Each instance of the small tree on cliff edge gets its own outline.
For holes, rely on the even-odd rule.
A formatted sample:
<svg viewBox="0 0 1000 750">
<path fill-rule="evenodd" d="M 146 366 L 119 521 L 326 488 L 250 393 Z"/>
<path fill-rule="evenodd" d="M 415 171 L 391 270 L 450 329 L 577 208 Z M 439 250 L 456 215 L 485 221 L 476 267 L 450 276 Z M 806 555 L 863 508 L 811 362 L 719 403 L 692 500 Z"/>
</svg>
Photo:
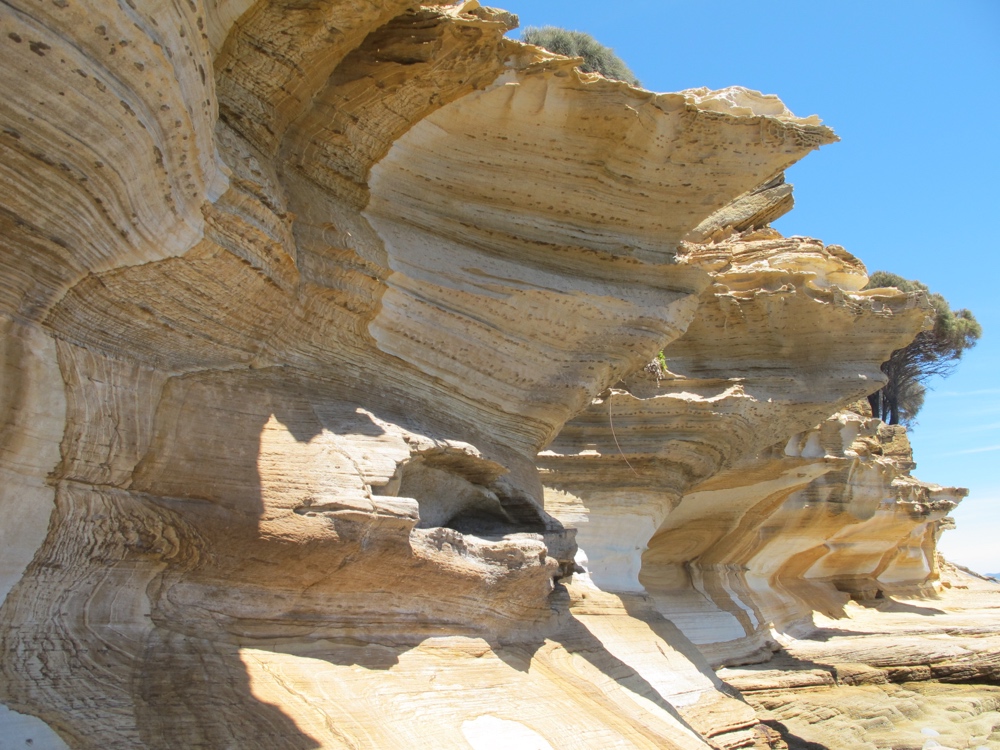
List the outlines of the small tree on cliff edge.
<svg viewBox="0 0 1000 750">
<path fill-rule="evenodd" d="M 521 40 L 526 43 L 542 47 L 554 53 L 567 56 L 584 58 L 584 64 L 579 67 L 585 72 L 598 72 L 608 78 L 626 82 L 639 87 L 640 82 L 624 62 L 612 49 L 602 45 L 590 35 L 580 31 L 571 31 L 556 27 L 548 26 L 542 28 L 528 27 L 524 30 Z"/>
<path fill-rule="evenodd" d="M 887 384 L 879 391 L 869 396 L 873 415 L 890 424 L 910 424 L 923 404 L 926 391 L 925 381 L 933 375 L 948 376 L 954 369 L 965 350 L 974 347 L 981 335 L 981 326 L 968 309 L 952 311 L 948 302 L 939 294 L 930 292 L 927 286 L 918 281 L 911 281 L 889 272 L 879 271 L 871 275 L 867 288 L 895 287 L 906 292 L 922 291 L 926 294 L 934 310 L 934 325 L 932 329 L 918 333 L 911 344 L 892 353 L 889 360 L 880 366 L 888 378 Z"/>
</svg>

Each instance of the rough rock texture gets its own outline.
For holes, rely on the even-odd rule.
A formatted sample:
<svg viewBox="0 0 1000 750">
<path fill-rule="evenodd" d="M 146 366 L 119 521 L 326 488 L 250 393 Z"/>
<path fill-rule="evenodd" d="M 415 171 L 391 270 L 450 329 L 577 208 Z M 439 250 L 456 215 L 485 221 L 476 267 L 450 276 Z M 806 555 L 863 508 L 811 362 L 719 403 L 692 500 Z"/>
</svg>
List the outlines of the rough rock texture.
<svg viewBox="0 0 1000 750">
<path fill-rule="evenodd" d="M 995 625 L 1000 592 L 994 582 L 982 580 L 942 563 L 939 569 L 944 595 L 916 599 L 901 597 L 847 604 L 836 620 L 818 614 L 815 628 L 805 639 L 786 639 L 783 652 L 767 664 L 722 669 L 719 674 L 732 686 L 739 688 L 767 725 L 781 731 L 791 747 L 876 748 L 1000 748 L 1000 670 L 1000 642 Z"/>
<path fill-rule="evenodd" d="M 781 746 L 783 733 L 710 668 L 771 650 L 770 624 L 791 639 L 854 597 L 934 592 L 933 540 L 957 494 L 908 480 L 897 433 L 837 410 L 880 385 L 878 364 L 924 324 L 921 300 L 891 291 L 863 292 L 864 266 L 842 249 L 765 228 L 792 204 L 782 171 L 835 136 L 815 118 L 795 118 L 776 98 L 738 88 L 655 94 L 575 70 L 575 62 L 504 38 L 516 18 L 478 4 L 381 0 L 14 3 L 0 11 L 0 223 L 0 737 L 41 748 L 387 748 L 394 747 L 679 748 Z M 985 674 L 978 656 L 945 662 L 972 680 Z M 664 348 L 668 370 L 644 367 Z"/>
<path fill-rule="evenodd" d="M 910 453 L 903 429 L 842 411 L 811 430 L 793 437 L 782 449 L 752 462 L 743 469 L 724 472 L 695 488 L 658 530 L 644 556 L 642 578 L 660 608 L 694 640 L 714 664 L 739 663 L 776 647 L 772 628 L 786 634 L 809 632 L 814 612 L 840 617 L 848 600 L 877 601 L 888 595 L 933 594 L 936 581 L 935 544 L 939 532 L 951 522 L 946 515 L 965 494 L 964 490 L 927 485 L 909 477 Z"/>
<path fill-rule="evenodd" d="M 840 248 L 804 238 L 768 238 L 741 240 L 724 244 L 688 247 L 683 262 L 707 269 L 713 282 L 701 295 L 698 312 L 684 335 L 664 348 L 665 371 L 656 365 L 619 382 L 569 424 L 540 458 L 552 513 L 580 522 L 580 544 L 593 559 L 590 569 L 596 583 L 617 590 L 638 590 L 642 552 L 650 538 L 673 518 L 683 518 L 684 544 L 673 545 L 681 562 L 697 558 L 700 528 L 711 534 L 724 531 L 701 498 L 682 505 L 681 498 L 726 468 L 740 466 L 735 482 L 750 484 L 745 460 L 813 425 L 840 406 L 870 391 L 881 380 L 877 364 L 884 353 L 907 343 L 925 315 L 912 296 L 857 291 L 867 282 L 863 266 Z"/>
</svg>

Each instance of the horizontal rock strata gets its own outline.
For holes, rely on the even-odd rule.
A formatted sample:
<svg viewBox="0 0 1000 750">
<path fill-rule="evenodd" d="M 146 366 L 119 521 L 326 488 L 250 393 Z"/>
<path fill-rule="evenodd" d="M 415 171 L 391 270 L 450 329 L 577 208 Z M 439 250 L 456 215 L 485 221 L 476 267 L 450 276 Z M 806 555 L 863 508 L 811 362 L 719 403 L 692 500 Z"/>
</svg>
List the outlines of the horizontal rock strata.
<svg viewBox="0 0 1000 750">
<path fill-rule="evenodd" d="M 814 429 L 794 437 L 778 451 L 743 468 L 724 472 L 697 487 L 682 500 L 678 515 L 662 524 L 645 555 L 642 579 L 664 611 L 694 640 L 714 664 L 738 663 L 777 646 L 773 629 L 788 635 L 810 632 L 814 610 L 839 617 L 850 598 L 867 601 L 894 595 L 931 594 L 937 578 L 933 545 L 942 528 L 951 522 L 947 517 L 966 491 L 927 485 L 909 477 L 910 454 L 903 430 L 851 412 L 840 412 Z"/>
<path fill-rule="evenodd" d="M 517 18 L 474 2 L 240 0 L 39 5 L 16 0 L 4 6 L 0 54 L 0 512 L 0 737 L 53 748 L 695 748 L 780 747 L 784 729 L 711 669 L 769 653 L 778 630 L 787 643 L 858 601 L 935 591 L 934 539 L 959 494 L 909 480 L 901 433 L 839 410 L 880 385 L 879 362 L 919 331 L 926 312 L 919 298 L 885 290 L 864 292 L 864 266 L 840 247 L 779 235 L 766 225 L 792 206 L 784 169 L 836 136 L 815 118 L 795 118 L 777 98 L 737 88 L 656 94 L 577 70 L 577 62 L 506 38 Z M 979 657 L 948 653 L 932 676 L 982 675 Z M 900 683 L 907 658 L 878 668 Z"/>
<path fill-rule="evenodd" d="M 881 380 L 878 365 L 887 352 L 908 342 L 925 315 L 913 298 L 856 292 L 865 282 L 864 268 L 842 249 L 802 238 L 768 238 L 690 247 L 685 262 L 707 268 L 714 282 L 702 293 L 699 310 L 685 334 L 662 350 L 666 371 L 658 364 L 618 384 L 567 426 L 540 459 L 552 511 L 580 523 L 580 543 L 592 560 L 591 573 L 597 583 L 615 590 L 638 590 L 642 550 L 672 514 L 684 528 L 685 543 L 675 547 L 679 563 L 697 558 L 699 502 L 679 505 L 683 496 L 704 481 L 812 425 L 840 406 L 866 393 Z M 608 523 L 616 526 L 619 533 L 605 534 Z M 603 539 L 616 546 L 613 551 L 602 548 Z M 718 528 L 708 511 L 704 522 Z M 736 482 L 749 484 L 743 471 Z"/>
<path fill-rule="evenodd" d="M 768 664 L 726 668 L 718 673 L 730 684 L 738 688 L 767 724 L 800 742 L 811 742 L 824 747 L 847 748 L 925 747 L 932 740 L 942 747 L 994 747 L 1000 739 L 1000 687 L 997 680 L 1000 645 L 992 624 L 997 608 L 997 586 L 941 563 L 937 570 L 944 594 L 928 598 L 889 597 L 845 605 L 845 615 L 834 619 L 816 615 L 816 628 L 804 638 L 786 640 L 782 653 Z"/>
</svg>

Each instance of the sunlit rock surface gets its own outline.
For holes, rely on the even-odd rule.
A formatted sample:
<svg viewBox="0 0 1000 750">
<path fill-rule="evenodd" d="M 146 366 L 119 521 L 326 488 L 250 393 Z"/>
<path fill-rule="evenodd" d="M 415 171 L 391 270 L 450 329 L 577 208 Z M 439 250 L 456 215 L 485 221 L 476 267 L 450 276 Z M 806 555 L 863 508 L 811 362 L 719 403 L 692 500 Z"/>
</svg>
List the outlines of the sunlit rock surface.
<svg viewBox="0 0 1000 750">
<path fill-rule="evenodd" d="M 640 590 L 641 554 L 655 531 L 665 532 L 677 523 L 685 539 L 671 544 L 680 564 L 699 557 L 700 536 L 723 531 L 716 514 L 702 498 L 682 503 L 682 497 L 723 470 L 739 466 L 735 479 L 739 487 L 753 482 L 746 469 L 747 459 L 809 427 L 840 406 L 868 392 L 880 379 L 878 364 L 883 354 L 909 342 L 925 313 L 905 294 L 890 296 L 855 291 L 866 282 L 863 266 L 841 249 L 804 238 L 769 238 L 687 248 L 684 262 L 707 269 L 714 281 L 702 294 L 698 313 L 686 332 L 662 351 L 667 370 L 658 363 L 619 382 L 570 423 L 539 459 L 549 491 L 548 504 L 555 514 L 581 512 L 579 538 L 591 561 L 590 571 L 596 582 L 615 590 Z M 606 523 L 619 527 L 621 533 L 605 534 Z"/>
<path fill-rule="evenodd" d="M 0 41 L 0 223 L 0 739 L 42 748 L 639 748 L 782 747 L 782 730 L 711 668 L 759 657 L 848 609 L 847 600 L 936 593 L 934 539 L 959 492 L 927 488 L 907 478 L 900 434 L 849 412 L 826 417 L 880 385 L 878 364 L 924 324 L 921 300 L 891 291 L 863 292 L 865 268 L 842 248 L 778 235 L 766 225 L 792 206 L 784 169 L 835 136 L 814 117 L 796 119 L 777 98 L 738 88 L 654 94 L 575 70 L 576 62 L 505 38 L 517 19 L 473 1 L 448 4 L 389 1 L 6 4 Z M 961 662 L 976 681 L 979 657 Z M 667 369 L 646 365 L 663 350 Z"/>
<path fill-rule="evenodd" d="M 843 748 L 995 748 L 1000 746 L 1000 690 L 998 686 L 1000 643 L 995 625 L 998 614 L 998 585 L 939 561 L 936 574 L 944 592 L 941 596 L 914 598 L 906 594 L 848 603 L 836 617 L 815 615 L 815 627 L 804 639 L 786 638 L 781 652 L 769 663 L 721 669 L 719 673 L 731 686 L 738 687 L 766 725 L 780 730 L 791 746 Z"/>
<path fill-rule="evenodd" d="M 740 663 L 776 647 L 781 635 L 808 633 L 813 625 L 813 612 L 840 617 L 848 600 L 875 601 L 890 595 L 932 595 L 937 578 L 934 553 L 936 537 L 966 490 L 927 485 L 909 477 L 910 453 L 903 430 L 851 412 L 839 412 L 816 428 L 793 437 L 788 444 L 737 469 L 723 472 L 695 488 L 658 530 L 643 558 L 642 578 L 660 608 L 684 630 L 714 664 Z"/>
</svg>

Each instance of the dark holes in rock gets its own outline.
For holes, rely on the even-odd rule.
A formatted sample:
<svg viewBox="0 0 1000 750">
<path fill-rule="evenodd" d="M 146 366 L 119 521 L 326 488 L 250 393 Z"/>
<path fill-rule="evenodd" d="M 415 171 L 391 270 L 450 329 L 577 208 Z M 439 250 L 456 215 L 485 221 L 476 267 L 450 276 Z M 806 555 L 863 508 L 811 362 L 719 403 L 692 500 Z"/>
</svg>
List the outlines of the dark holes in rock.
<svg viewBox="0 0 1000 750">
<path fill-rule="evenodd" d="M 420 518 L 417 528 L 424 529 L 439 527 L 451 528 L 461 533 L 486 538 L 500 537 L 513 533 L 542 531 L 544 525 L 536 507 L 525 508 L 526 500 L 499 478 L 505 471 L 502 466 L 467 453 L 442 451 L 416 455 L 402 466 L 398 489 L 399 496 L 414 498 L 418 501 Z"/>
</svg>

